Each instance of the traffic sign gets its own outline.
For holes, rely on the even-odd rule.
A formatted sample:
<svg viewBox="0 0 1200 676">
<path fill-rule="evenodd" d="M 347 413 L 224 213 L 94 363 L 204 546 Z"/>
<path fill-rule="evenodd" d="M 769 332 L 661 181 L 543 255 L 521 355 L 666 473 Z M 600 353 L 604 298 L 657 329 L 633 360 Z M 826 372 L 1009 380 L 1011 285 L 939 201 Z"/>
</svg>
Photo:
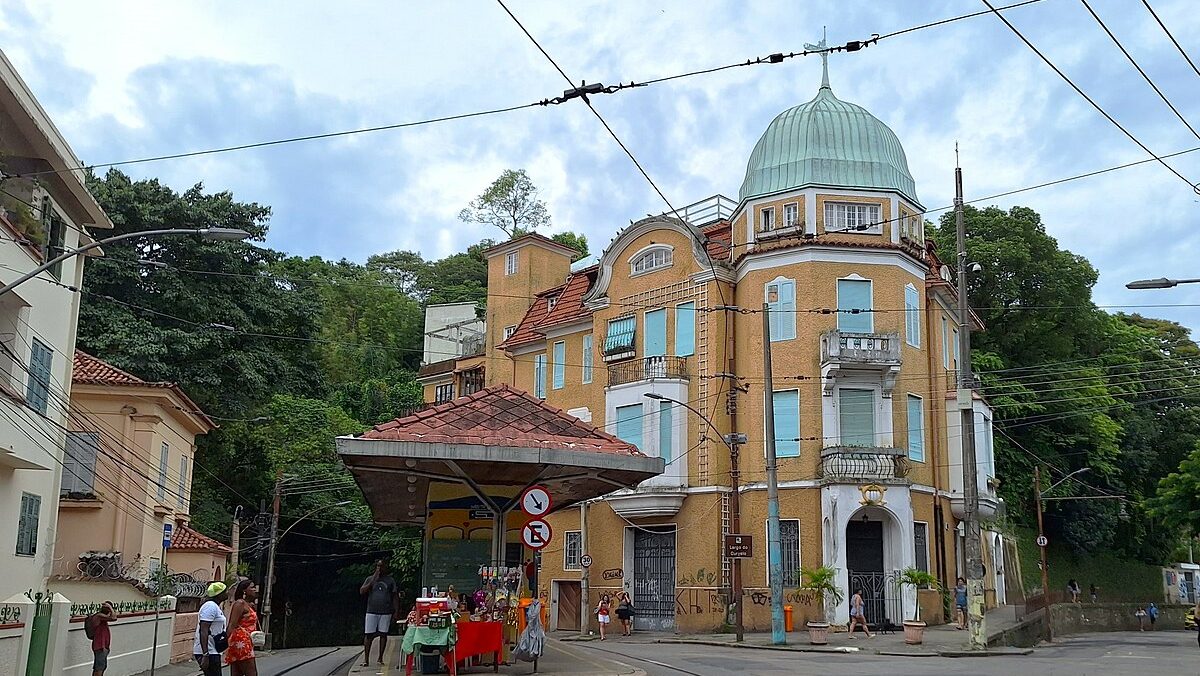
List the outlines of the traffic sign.
<svg viewBox="0 0 1200 676">
<path fill-rule="evenodd" d="M 522 540 L 525 545 L 531 549 L 539 550 L 545 547 L 550 541 L 552 537 L 552 529 L 548 523 L 540 519 L 532 519 L 523 526 L 522 531 Z"/>
<path fill-rule="evenodd" d="M 582 555 L 580 562 L 582 567 L 587 568 L 592 565 L 592 559 L 590 555 Z"/>
<path fill-rule="evenodd" d="M 532 517 L 539 517 L 548 513 L 551 509 L 552 503 L 548 490 L 542 486 L 534 486 L 525 490 L 521 497 L 521 507 L 523 512 Z"/>
<path fill-rule="evenodd" d="M 171 544 L 173 526 L 169 523 L 163 523 L 163 549 L 169 549 Z"/>
<path fill-rule="evenodd" d="M 1048 539 L 1043 535 L 1039 535 L 1036 539 L 1036 544 L 1040 547 L 1044 547 L 1048 545 Z"/>
<path fill-rule="evenodd" d="M 753 558 L 753 536 L 746 534 L 728 534 L 724 536 L 724 554 L 726 558 L 731 558 L 744 559 Z"/>
</svg>

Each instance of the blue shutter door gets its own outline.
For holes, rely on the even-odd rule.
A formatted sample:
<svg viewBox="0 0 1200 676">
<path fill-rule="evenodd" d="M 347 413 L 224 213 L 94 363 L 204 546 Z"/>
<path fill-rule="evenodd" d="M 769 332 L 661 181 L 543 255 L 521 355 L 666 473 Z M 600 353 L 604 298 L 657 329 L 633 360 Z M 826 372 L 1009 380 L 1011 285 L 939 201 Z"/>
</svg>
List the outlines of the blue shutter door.
<svg viewBox="0 0 1200 676">
<path fill-rule="evenodd" d="M 539 398 L 544 399 L 546 395 L 545 389 L 546 385 L 545 381 L 546 377 L 546 354 L 539 354 L 535 356 L 534 377 L 535 396 Z"/>
<path fill-rule="evenodd" d="M 908 445 L 909 456 L 913 461 L 924 462 L 924 432 L 922 400 L 909 394 L 907 401 Z"/>
<path fill-rule="evenodd" d="M 695 302 L 689 302 L 675 306 L 675 356 L 690 356 L 694 354 L 695 348 Z"/>
<path fill-rule="evenodd" d="M 621 439 L 636 446 L 641 450 L 642 444 L 643 408 L 641 404 L 616 407 L 616 436 Z"/>
<path fill-rule="evenodd" d="M 553 344 L 553 389 L 563 389 L 565 382 L 565 342 L 560 341 Z"/>
<path fill-rule="evenodd" d="M 593 339 L 592 335 L 585 335 L 583 339 L 582 372 L 582 383 L 591 383 L 593 378 Z"/>
<path fill-rule="evenodd" d="M 672 442 L 673 438 L 672 419 L 672 411 L 674 407 L 674 403 L 663 401 L 659 401 L 659 452 L 661 457 L 669 463 L 673 460 L 673 453 Z"/>
<path fill-rule="evenodd" d="M 871 297 L 871 282 L 866 280 L 848 280 L 844 279 L 837 282 L 838 302 L 838 327 L 840 331 L 851 333 L 871 333 L 873 328 L 873 322 L 871 313 L 867 312 L 852 314 L 848 310 L 868 310 L 872 308 Z"/>
<path fill-rule="evenodd" d="M 666 325 L 666 309 L 659 309 L 645 313 L 645 328 L 643 357 L 666 355 L 667 348 Z"/>
<path fill-rule="evenodd" d="M 778 314 L 779 340 L 785 340 L 796 339 L 796 322 L 795 281 L 787 280 L 780 283 Z"/>
<path fill-rule="evenodd" d="M 875 406 L 873 390 L 841 388 L 839 392 L 839 420 L 841 429 L 840 440 L 843 446 L 871 447 L 876 446 L 874 410 Z"/>
<path fill-rule="evenodd" d="M 798 391 L 794 390 L 789 391 L 775 392 L 773 396 L 773 403 L 776 453 L 777 457 L 799 457 L 799 424 Z"/>
<path fill-rule="evenodd" d="M 907 285 L 905 289 L 906 319 L 906 338 L 908 343 L 916 347 L 920 346 L 920 308 L 918 291 L 913 287 Z"/>
</svg>

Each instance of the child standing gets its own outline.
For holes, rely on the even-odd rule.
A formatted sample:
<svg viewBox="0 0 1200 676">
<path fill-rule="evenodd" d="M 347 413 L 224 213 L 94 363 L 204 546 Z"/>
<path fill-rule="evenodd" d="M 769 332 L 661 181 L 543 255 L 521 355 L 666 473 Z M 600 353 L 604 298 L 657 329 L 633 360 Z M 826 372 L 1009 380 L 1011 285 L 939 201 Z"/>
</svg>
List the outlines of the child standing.
<svg viewBox="0 0 1200 676">
<path fill-rule="evenodd" d="M 607 627 L 611 620 L 610 615 L 611 597 L 607 594 L 603 594 L 595 609 L 598 620 L 600 637 L 601 641 L 605 640 Z"/>
</svg>

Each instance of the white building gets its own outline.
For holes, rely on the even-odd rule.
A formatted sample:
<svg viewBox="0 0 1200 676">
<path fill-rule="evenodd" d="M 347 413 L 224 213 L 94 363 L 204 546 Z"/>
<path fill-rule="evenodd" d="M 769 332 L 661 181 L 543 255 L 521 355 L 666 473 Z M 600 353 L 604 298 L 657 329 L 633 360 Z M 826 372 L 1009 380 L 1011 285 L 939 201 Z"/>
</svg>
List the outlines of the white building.
<svg viewBox="0 0 1200 676">
<path fill-rule="evenodd" d="M 431 364 L 458 357 L 476 354 L 483 351 L 485 336 L 485 321 L 478 316 L 477 305 L 473 302 L 459 302 L 461 303 L 436 304 L 427 306 L 425 313 L 423 365 Z"/>
<path fill-rule="evenodd" d="M 72 258 L 0 297 L 0 572 L 0 601 L 29 590 L 44 590 L 52 566 L 70 386 L 80 295 L 59 284 L 81 286 L 84 259 Z M 63 249 L 70 249 L 91 241 L 88 228 L 110 229 L 114 226 L 84 186 L 82 172 L 71 170 L 81 164 L 6 57 L 0 52 L 0 169 L 5 173 L 0 181 L 0 283 L 9 283 Z"/>
</svg>

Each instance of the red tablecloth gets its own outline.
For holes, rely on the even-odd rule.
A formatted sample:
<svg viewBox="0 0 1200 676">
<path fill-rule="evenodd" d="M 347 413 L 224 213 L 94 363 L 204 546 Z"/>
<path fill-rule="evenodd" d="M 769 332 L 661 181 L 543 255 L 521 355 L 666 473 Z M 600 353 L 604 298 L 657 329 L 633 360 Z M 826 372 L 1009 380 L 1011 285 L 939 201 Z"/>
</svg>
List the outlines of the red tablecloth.
<svg viewBox="0 0 1200 676">
<path fill-rule="evenodd" d="M 494 660 L 498 661 L 499 655 L 503 648 L 503 622 L 481 622 L 469 621 L 457 623 L 457 640 L 454 651 L 455 659 L 460 662 L 479 655 L 493 655 Z"/>
</svg>

